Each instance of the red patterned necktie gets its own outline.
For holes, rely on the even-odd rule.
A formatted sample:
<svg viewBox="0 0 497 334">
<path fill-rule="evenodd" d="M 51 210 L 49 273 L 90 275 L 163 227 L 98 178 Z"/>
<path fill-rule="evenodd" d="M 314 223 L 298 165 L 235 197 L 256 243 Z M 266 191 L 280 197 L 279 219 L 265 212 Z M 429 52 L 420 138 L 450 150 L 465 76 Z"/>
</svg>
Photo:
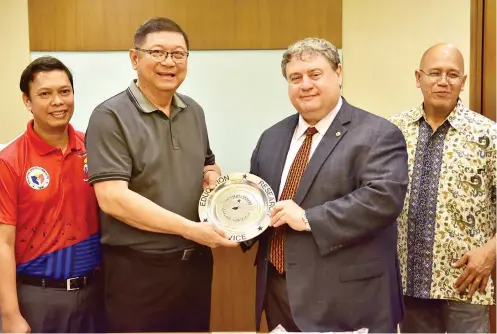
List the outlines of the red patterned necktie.
<svg viewBox="0 0 497 334">
<path fill-rule="evenodd" d="M 283 200 L 293 199 L 303 174 L 308 164 L 313 135 L 319 132 L 313 127 L 309 127 L 306 131 L 306 137 L 304 142 L 301 146 L 290 168 L 282 193 L 280 197 L 280 201 Z M 285 224 L 275 229 L 271 239 L 269 260 L 280 274 L 284 272 L 285 268 L 284 255 L 284 230 Z"/>
</svg>

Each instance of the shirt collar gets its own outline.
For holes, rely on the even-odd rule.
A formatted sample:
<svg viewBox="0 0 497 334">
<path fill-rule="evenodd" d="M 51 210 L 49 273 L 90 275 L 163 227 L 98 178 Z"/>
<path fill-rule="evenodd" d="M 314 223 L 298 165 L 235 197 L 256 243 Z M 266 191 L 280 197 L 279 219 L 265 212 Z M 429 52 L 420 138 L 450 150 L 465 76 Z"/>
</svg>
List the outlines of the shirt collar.
<svg viewBox="0 0 497 334">
<path fill-rule="evenodd" d="M 341 95 L 337 104 L 328 114 L 327 114 L 314 126 L 322 137 L 325 134 L 331 125 L 343 103 Z M 308 127 L 311 127 L 304 119 L 300 114 L 299 116 L 299 120 L 294 139 L 298 140 L 298 139 L 302 137 L 306 131 Z"/>
<path fill-rule="evenodd" d="M 143 112 L 147 113 L 151 113 L 158 110 L 158 108 L 150 102 L 150 101 L 143 93 L 137 85 L 137 81 L 135 78 L 130 84 L 129 89 L 131 94 L 138 104 Z M 175 93 L 172 99 L 172 105 L 182 109 L 187 107 L 183 100 Z"/>
<path fill-rule="evenodd" d="M 51 145 L 44 140 L 33 130 L 34 120 L 30 120 L 28 123 L 26 132 L 28 140 L 39 156 L 40 155 L 46 155 L 59 149 Z M 84 148 L 77 139 L 75 131 L 71 124 L 68 124 L 68 147 L 71 151 L 75 150 L 78 151 Z"/>
<path fill-rule="evenodd" d="M 467 109 L 460 98 L 459 98 L 457 103 L 455 107 L 452 111 L 447 117 L 445 121 L 448 121 L 451 126 L 460 132 L 465 122 L 465 113 Z M 424 109 L 424 105 L 422 102 L 418 107 L 413 110 L 409 117 L 409 123 L 419 122 L 422 117 L 426 120 Z"/>
</svg>

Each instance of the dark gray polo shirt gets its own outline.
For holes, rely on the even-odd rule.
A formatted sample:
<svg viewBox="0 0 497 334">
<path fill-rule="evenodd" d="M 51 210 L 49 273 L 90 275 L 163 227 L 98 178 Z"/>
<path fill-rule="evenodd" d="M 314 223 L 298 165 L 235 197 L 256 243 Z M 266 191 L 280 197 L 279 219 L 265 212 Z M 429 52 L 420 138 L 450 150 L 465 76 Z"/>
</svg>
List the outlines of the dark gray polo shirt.
<svg viewBox="0 0 497 334">
<path fill-rule="evenodd" d="M 159 110 L 147 99 L 133 80 L 128 89 L 107 100 L 95 108 L 91 116 L 86 134 L 86 143 L 90 184 L 111 180 L 124 180 L 129 182 L 129 189 L 149 199 L 160 206 L 193 221 L 198 221 L 198 202 L 202 192 L 203 166 L 215 164 L 215 158 L 210 148 L 203 109 L 193 99 L 176 93 L 173 98 L 170 118 Z M 130 226 L 101 211 L 102 231 L 102 243 L 112 245 L 126 245 L 138 250 L 153 252 L 166 252 L 192 247 L 193 242 L 177 235 L 148 232 Z"/>
</svg>

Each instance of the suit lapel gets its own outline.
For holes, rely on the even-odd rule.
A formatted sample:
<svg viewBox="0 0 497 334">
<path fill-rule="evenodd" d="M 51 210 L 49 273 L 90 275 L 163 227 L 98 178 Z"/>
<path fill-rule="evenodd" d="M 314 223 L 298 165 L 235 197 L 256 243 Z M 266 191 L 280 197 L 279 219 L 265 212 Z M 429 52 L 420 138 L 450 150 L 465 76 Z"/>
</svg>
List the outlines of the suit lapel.
<svg viewBox="0 0 497 334">
<path fill-rule="evenodd" d="M 298 114 L 294 115 L 296 116 L 288 119 L 288 120 L 277 134 L 277 138 L 274 139 L 275 143 L 274 158 L 273 168 L 271 173 L 271 177 L 266 182 L 270 185 L 274 192 L 277 200 L 278 198 L 279 190 L 281 182 L 281 178 L 283 171 L 286 159 L 291 142 L 293 136 L 298 122 Z"/>
<path fill-rule="evenodd" d="M 294 202 L 300 206 L 310 187 L 323 164 L 332 152 L 338 143 L 340 142 L 347 132 L 347 124 L 351 122 L 353 110 L 351 110 L 350 106 L 343 98 L 343 104 L 337 115 L 329 128 L 321 140 L 318 146 L 312 156 L 299 184 L 299 186 L 294 197 Z"/>
</svg>

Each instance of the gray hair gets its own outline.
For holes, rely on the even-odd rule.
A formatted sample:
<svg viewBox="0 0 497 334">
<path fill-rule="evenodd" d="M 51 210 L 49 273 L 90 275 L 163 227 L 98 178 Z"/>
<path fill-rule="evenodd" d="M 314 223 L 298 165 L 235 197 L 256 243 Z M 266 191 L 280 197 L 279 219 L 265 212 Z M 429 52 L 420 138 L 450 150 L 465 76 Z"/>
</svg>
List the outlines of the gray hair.
<svg viewBox="0 0 497 334">
<path fill-rule="evenodd" d="M 291 60 L 293 56 L 299 58 L 305 54 L 318 54 L 322 56 L 327 59 L 331 66 L 333 70 L 336 70 L 340 64 L 340 59 L 337 47 L 328 41 L 324 39 L 318 38 L 306 38 L 296 42 L 288 47 L 288 48 L 283 55 L 283 58 L 281 64 L 282 74 L 286 79 L 286 66 Z"/>
</svg>

